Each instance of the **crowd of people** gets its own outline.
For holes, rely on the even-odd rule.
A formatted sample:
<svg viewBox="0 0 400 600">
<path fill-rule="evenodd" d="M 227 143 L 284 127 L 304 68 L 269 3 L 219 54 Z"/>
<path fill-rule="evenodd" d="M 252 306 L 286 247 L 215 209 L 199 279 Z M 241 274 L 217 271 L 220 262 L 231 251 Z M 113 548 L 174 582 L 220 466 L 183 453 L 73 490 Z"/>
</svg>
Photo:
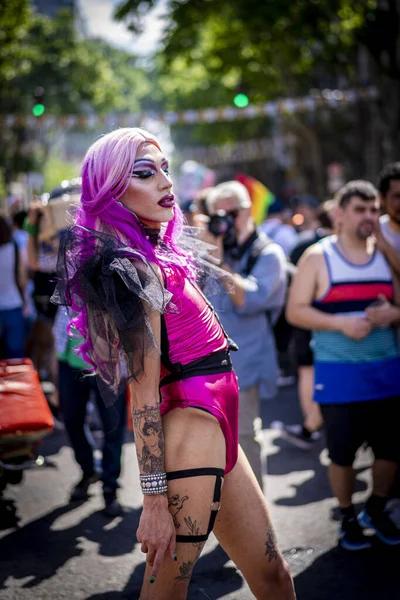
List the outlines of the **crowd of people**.
<svg viewBox="0 0 400 600">
<path fill-rule="evenodd" d="M 77 286 L 70 267 L 87 238 L 76 231 L 53 231 L 51 237 L 41 235 L 42 204 L 38 202 L 0 218 L 0 350 L 2 358 L 32 357 L 56 418 L 67 433 L 82 474 L 70 491 L 70 502 L 88 499 L 90 485 L 102 479 L 105 513 L 112 518 L 122 511 L 117 495 L 127 411 L 126 389 L 129 382 L 144 508 L 138 538 L 148 559 L 143 599 L 149 582 L 177 591 L 163 556 L 168 548 L 177 566 L 177 580 L 185 564 L 194 564 L 212 527 L 260 598 L 260 580 L 272 598 L 294 598 L 291 580 L 277 546 L 262 492 L 265 467 L 260 438 L 260 403 L 276 397 L 280 386 L 296 381 L 303 422 L 281 425 L 281 435 L 302 450 L 311 450 L 324 429 L 330 458 L 329 481 L 342 513 L 339 541 L 344 549 L 361 551 L 372 544 L 364 529 L 371 528 L 385 545 L 400 545 L 400 531 L 387 508 L 390 500 L 398 498 L 400 446 L 397 435 L 400 412 L 400 335 L 395 328 L 400 325 L 400 162 L 385 166 L 376 187 L 369 181 L 350 181 L 325 203 L 311 196 L 298 196 L 287 205 L 276 199 L 262 225 L 255 224 L 249 193 L 239 181 L 225 181 L 201 191 L 186 214 L 189 224 L 199 228 L 210 270 L 194 284 L 192 265 L 179 247 L 177 216 L 168 166 L 156 139 L 135 130 L 107 135 L 93 146 L 84 164 L 82 202 L 76 223 L 96 236 L 92 246 L 101 246 L 101 263 L 74 264 L 87 278 Z M 184 519 L 170 518 L 165 546 L 153 541 L 149 518 L 163 519 L 169 503 L 156 505 L 149 489 L 164 494 L 167 484 L 199 513 L 198 524 L 204 526 L 210 517 L 204 507 L 212 499 L 212 515 L 204 531 L 182 531 Z M 135 273 L 126 271 L 123 280 L 133 297 L 147 303 L 145 312 L 123 304 L 114 272 L 102 293 L 116 300 L 119 313 L 105 306 L 88 270 L 102 269 L 109 256 L 108 270 L 116 269 L 114 260 L 131 259 Z M 353 464 L 357 450 L 366 442 L 374 453 L 372 493 L 359 516 L 353 506 Z M 241 539 L 241 549 L 230 532 L 236 499 L 234 484 L 248 485 L 248 502 L 254 513 L 253 544 L 246 545 L 251 529 Z M 92 155 L 131 169 L 130 180 L 111 181 L 113 172 L 94 172 Z M 89 425 L 89 412 L 95 406 L 104 430 L 101 468 L 95 460 L 95 445 Z M 183 464 L 180 457 L 189 442 L 180 432 L 194 422 L 201 439 L 201 454 L 193 438 L 192 458 Z M 149 357 L 153 348 L 161 347 L 161 385 Z M 254 551 L 258 544 L 270 552 L 269 569 L 259 566 Z M 131 149 L 122 159 L 115 151 L 118 134 Z M 231 504 L 217 519 L 215 505 Z M 200 494 L 196 476 L 206 481 Z M 160 238 L 160 223 L 170 222 Z M 251 468 L 236 447 L 238 440 Z M 62 304 L 69 304 L 76 312 L 66 312 Z M 75 330 L 67 327 L 74 314 Z M 170 448 L 166 464 L 163 445 Z M 198 493 L 197 505 L 191 497 L 192 491 Z M 259 539 L 259 526 L 268 537 Z M 87 377 L 95 365 L 97 376 Z M 205 451 L 204 439 L 213 440 Z"/>
<path fill-rule="evenodd" d="M 337 192 L 334 198 L 321 203 L 309 196 L 294 198 L 290 207 L 277 200 L 270 208 L 265 222 L 258 228 L 254 224 L 244 188 L 235 182 L 223 183 L 210 190 L 193 206 L 192 217 L 194 224 L 202 222 L 204 213 L 211 221 L 216 214 L 232 215 L 236 236 L 225 235 L 224 249 L 220 256 L 234 274 L 235 294 L 227 293 L 215 302 L 225 327 L 239 344 L 241 351 L 233 360 L 240 387 L 239 439 L 261 484 L 263 468 L 259 442 L 260 420 L 260 398 L 268 399 L 287 368 L 295 370 L 303 422 L 292 424 L 279 423 L 280 435 L 302 450 L 311 450 L 324 428 L 330 460 L 329 475 L 333 493 L 337 499 L 343 516 L 339 537 L 341 547 L 350 550 L 371 548 L 371 537 L 364 536 L 363 528 L 373 529 L 380 540 L 389 545 L 400 544 L 399 521 L 387 509 L 398 506 L 398 471 L 400 445 L 396 433 L 400 415 L 399 395 L 400 385 L 399 337 L 400 315 L 398 284 L 400 253 L 400 163 L 392 163 L 383 169 L 376 187 L 369 181 L 350 181 Z M 357 450 L 367 443 L 374 455 L 372 493 L 358 519 L 352 501 L 354 473 L 353 464 Z M 291 219 L 295 211 L 301 227 L 294 228 Z M 289 294 L 284 294 L 288 282 Z M 276 370 L 281 366 L 281 377 Z"/>
<path fill-rule="evenodd" d="M 80 340 L 66 332 L 69 320 L 68 313 L 50 301 L 57 281 L 57 259 L 62 232 L 53 227 L 44 237 L 40 227 L 46 207 L 40 200 L 34 200 L 25 212 L 18 201 L 11 205 L 10 217 L 0 216 L 0 258 L 3 276 L 0 285 L 0 326 L 1 344 L 0 357 L 10 359 L 26 357 L 31 358 L 39 374 L 42 387 L 54 416 L 56 427 L 66 430 L 75 454 L 76 460 L 82 471 L 82 478 L 71 488 L 70 501 L 81 501 L 89 498 L 89 486 L 102 478 L 106 514 L 112 518 L 122 512 L 117 498 L 118 480 L 121 470 L 121 455 L 125 432 L 127 406 L 125 393 L 121 393 L 113 407 L 107 407 L 101 397 L 95 378 L 88 377 L 90 366 L 74 352 Z M 95 458 L 97 445 L 89 425 L 90 417 L 93 412 L 97 418 L 93 420 L 93 430 L 101 424 L 103 432 L 102 465 Z"/>
</svg>

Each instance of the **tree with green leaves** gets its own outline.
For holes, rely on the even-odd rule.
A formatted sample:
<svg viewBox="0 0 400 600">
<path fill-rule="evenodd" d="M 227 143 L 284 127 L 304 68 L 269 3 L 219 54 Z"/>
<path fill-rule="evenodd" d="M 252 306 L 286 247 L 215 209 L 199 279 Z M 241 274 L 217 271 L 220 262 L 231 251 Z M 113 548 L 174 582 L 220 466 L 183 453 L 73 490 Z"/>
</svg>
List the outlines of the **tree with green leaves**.
<svg viewBox="0 0 400 600">
<path fill-rule="evenodd" d="M 32 128 L 32 109 L 35 103 L 35 90 L 42 90 L 40 102 L 44 105 L 44 116 L 57 116 L 86 113 L 139 112 L 141 98 L 149 94 L 152 85 L 146 73 L 136 65 L 136 57 L 121 50 L 112 47 L 102 40 L 80 38 L 75 28 L 73 16 L 69 11 L 61 11 L 54 19 L 31 13 L 28 0 L 17 0 L 16 2 L 2 3 L 0 9 L 0 19 L 2 23 L 0 57 L 0 76 L 5 84 L 0 89 L 0 126 L 3 142 L 0 152 L 0 163 L 7 183 L 17 174 L 34 170 L 41 171 L 51 148 L 53 130 L 41 127 L 40 118 Z M 11 126 L 5 115 L 18 115 Z"/>
<path fill-rule="evenodd" d="M 166 25 L 162 60 L 167 100 L 169 88 L 186 75 L 187 85 L 182 87 L 176 103 L 180 105 L 189 99 L 195 102 L 194 107 L 217 104 L 224 94 L 221 88 L 216 96 L 207 93 L 215 88 L 212 84 L 217 78 L 231 98 L 238 86 L 244 86 L 252 102 L 266 101 L 281 95 L 295 95 L 307 93 L 310 88 L 357 87 L 375 85 L 379 94 L 376 114 L 380 122 L 382 138 L 382 152 L 384 160 L 398 158 L 400 150 L 400 0 L 281 0 L 277 2 L 273 0 L 234 0 L 224 3 L 207 0 L 169 0 L 169 20 Z M 125 21 L 134 33 L 140 32 L 141 18 L 157 4 L 157 0 L 123 0 L 118 6 L 115 15 L 116 19 Z"/>
<path fill-rule="evenodd" d="M 26 47 L 25 42 L 28 32 L 31 19 L 31 14 L 28 0 L 15 0 L 12 2 L 4 2 L 0 3 L 0 21 L 1 25 L 0 34 L 0 78 L 4 85 L 9 85 L 16 75 L 29 71 L 29 60 L 31 53 Z"/>
</svg>

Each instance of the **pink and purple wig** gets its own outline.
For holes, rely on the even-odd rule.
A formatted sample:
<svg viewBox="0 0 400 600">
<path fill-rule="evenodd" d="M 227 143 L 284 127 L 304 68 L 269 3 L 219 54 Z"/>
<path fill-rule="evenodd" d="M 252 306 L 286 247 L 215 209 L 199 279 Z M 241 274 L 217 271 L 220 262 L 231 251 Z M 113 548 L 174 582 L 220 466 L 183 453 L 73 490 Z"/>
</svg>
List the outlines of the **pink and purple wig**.
<svg viewBox="0 0 400 600">
<path fill-rule="evenodd" d="M 168 224 L 163 234 L 163 244 L 153 246 L 147 238 L 143 227 L 136 216 L 119 202 L 128 187 L 139 147 L 144 143 L 151 143 L 161 150 L 157 141 L 150 133 L 138 128 L 121 128 L 99 138 L 89 149 L 84 159 L 82 169 L 82 190 L 81 203 L 76 214 L 76 225 L 97 231 L 114 235 L 123 244 L 138 251 L 148 263 L 156 263 L 159 267 L 172 269 L 177 275 L 196 279 L 196 270 L 190 256 L 180 247 L 178 242 L 184 222 L 184 217 L 179 207 L 175 205 L 174 217 Z M 70 323 L 85 338 L 78 352 L 82 358 L 96 369 L 97 365 L 93 364 L 93 342 L 90 338 L 87 312 L 84 304 L 80 305 L 78 314 Z M 88 247 L 90 252 L 90 236 L 88 232 Z M 77 309 L 76 305 L 71 308 Z"/>
</svg>

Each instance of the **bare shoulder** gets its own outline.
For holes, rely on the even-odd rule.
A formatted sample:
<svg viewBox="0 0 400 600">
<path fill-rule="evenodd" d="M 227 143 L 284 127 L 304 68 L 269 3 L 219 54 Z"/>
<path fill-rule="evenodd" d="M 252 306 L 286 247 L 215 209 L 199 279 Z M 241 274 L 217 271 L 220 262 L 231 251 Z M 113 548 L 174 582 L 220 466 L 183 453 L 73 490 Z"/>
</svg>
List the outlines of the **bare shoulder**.
<svg viewBox="0 0 400 600">
<path fill-rule="evenodd" d="M 150 268 L 152 269 L 157 276 L 161 283 L 163 284 L 163 276 L 161 268 L 156 263 L 150 262 L 152 263 L 149 263 Z"/>
<path fill-rule="evenodd" d="M 156 276 L 160 283 L 164 286 L 164 281 L 162 271 L 158 264 L 154 262 L 148 262 L 142 257 L 140 256 L 130 260 L 139 274 L 139 277 L 148 278 L 152 279 Z"/>
<path fill-rule="evenodd" d="M 300 269 L 305 267 L 309 268 L 320 268 L 324 261 L 324 253 L 322 245 L 318 243 L 311 246 L 305 251 L 300 260 L 298 265 Z"/>
</svg>

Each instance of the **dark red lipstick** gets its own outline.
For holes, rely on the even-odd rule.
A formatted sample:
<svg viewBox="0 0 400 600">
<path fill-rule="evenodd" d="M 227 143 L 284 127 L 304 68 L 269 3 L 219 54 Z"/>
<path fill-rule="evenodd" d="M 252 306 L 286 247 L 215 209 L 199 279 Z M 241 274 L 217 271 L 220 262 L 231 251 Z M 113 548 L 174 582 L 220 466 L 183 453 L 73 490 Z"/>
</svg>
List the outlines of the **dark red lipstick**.
<svg viewBox="0 0 400 600">
<path fill-rule="evenodd" d="M 167 194 L 169 195 L 165 195 L 158 203 L 161 207 L 169 208 L 175 205 L 175 199 L 173 194 Z"/>
</svg>

